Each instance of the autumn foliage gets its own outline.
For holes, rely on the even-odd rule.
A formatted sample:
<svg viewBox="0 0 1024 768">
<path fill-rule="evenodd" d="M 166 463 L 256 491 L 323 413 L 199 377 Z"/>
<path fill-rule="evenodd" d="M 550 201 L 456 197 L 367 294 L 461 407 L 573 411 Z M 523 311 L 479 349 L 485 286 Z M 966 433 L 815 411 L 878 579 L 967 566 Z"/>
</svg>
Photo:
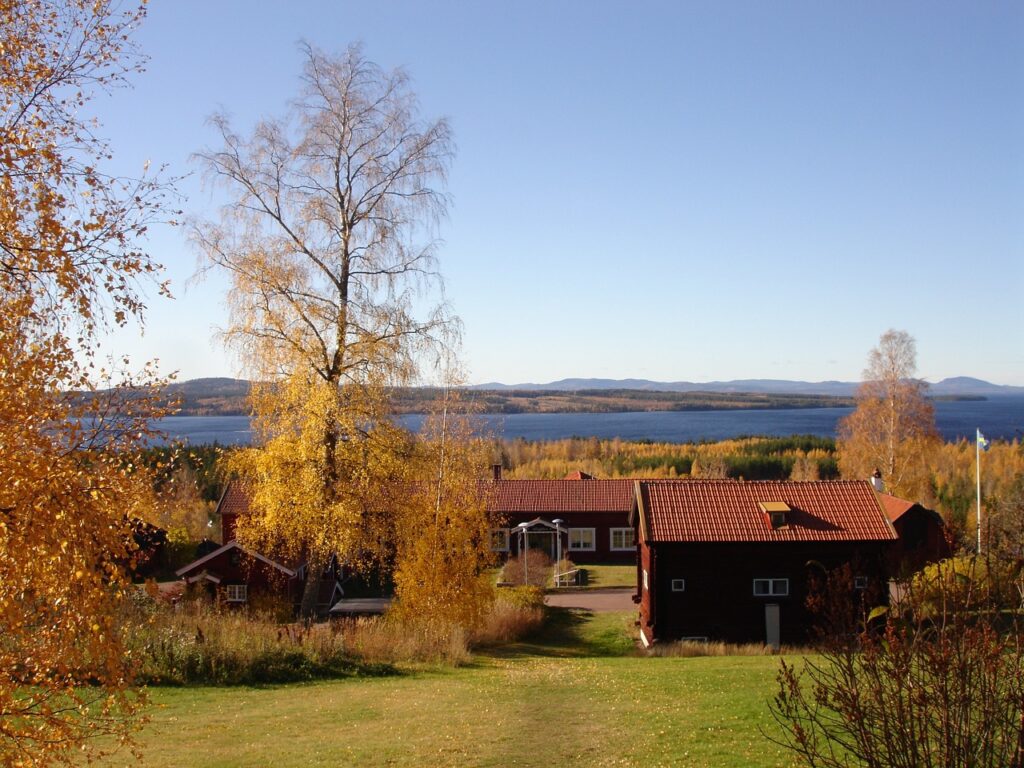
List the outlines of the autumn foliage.
<svg viewBox="0 0 1024 768">
<path fill-rule="evenodd" d="M 881 338 L 878 346 L 870 352 L 863 382 L 857 392 L 857 409 L 838 425 L 840 465 L 844 477 L 864 479 L 879 469 L 889 492 L 912 499 L 926 498 L 928 489 L 928 465 L 930 457 L 940 444 L 934 417 L 934 408 L 925 396 L 927 384 L 913 377 L 916 370 L 916 346 L 913 338 L 904 331 L 888 330 Z"/>
<path fill-rule="evenodd" d="M 127 585 L 124 570 L 135 554 L 128 524 L 132 517 L 146 517 L 152 502 L 150 478 L 131 457 L 151 413 L 145 401 L 125 396 L 123 388 L 84 403 L 67 397 L 67 392 L 116 384 L 114 374 L 100 369 L 94 347 L 97 332 L 109 324 L 122 325 L 142 314 L 141 283 L 155 280 L 160 270 L 136 244 L 150 223 L 160 216 L 165 189 L 158 179 L 118 179 L 100 170 L 111 153 L 84 116 L 95 94 L 120 85 L 139 62 L 128 36 L 144 15 L 142 8 L 125 10 L 107 2 L 0 0 L 0 263 L 0 626 L 0 763 L 30 765 L 69 761 L 74 754 L 95 755 L 94 737 L 105 733 L 125 737 L 140 700 L 132 691 L 133 659 L 125 651 L 116 615 Z"/>
</svg>

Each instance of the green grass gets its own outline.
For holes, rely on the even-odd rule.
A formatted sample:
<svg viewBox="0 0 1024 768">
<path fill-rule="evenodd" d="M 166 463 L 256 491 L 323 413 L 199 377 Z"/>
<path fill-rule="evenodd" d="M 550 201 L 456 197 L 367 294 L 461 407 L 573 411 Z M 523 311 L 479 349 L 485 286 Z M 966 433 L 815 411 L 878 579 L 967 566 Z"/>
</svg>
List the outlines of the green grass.
<svg viewBox="0 0 1024 768">
<path fill-rule="evenodd" d="M 145 766 L 523 766 L 700 766 L 765 768 L 790 765 L 789 756 L 765 740 L 758 729 L 773 726 L 765 705 L 773 690 L 777 659 L 768 657 L 650 658 L 638 654 L 626 631 L 632 630 L 632 614 L 592 614 L 580 610 L 550 609 L 550 622 L 530 639 L 475 657 L 474 664 L 459 668 L 411 668 L 397 677 L 345 680 L 260 688 L 218 688 L 152 689 L 152 721 L 140 734 Z M 126 753 L 107 764 L 133 764 Z"/>
<path fill-rule="evenodd" d="M 579 566 L 587 571 L 588 579 L 587 586 L 591 588 L 630 587 L 635 587 L 637 583 L 637 570 L 635 565 L 585 565 Z"/>
</svg>

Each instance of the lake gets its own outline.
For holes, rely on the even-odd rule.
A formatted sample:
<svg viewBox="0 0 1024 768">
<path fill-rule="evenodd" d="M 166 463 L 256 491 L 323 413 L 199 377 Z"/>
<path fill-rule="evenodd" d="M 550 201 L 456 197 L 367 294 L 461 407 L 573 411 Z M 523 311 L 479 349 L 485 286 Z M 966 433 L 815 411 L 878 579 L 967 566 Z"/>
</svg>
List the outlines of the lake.
<svg viewBox="0 0 1024 768">
<path fill-rule="evenodd" d="M 851 412 L 852 408 L 817 408 L 811 409 L 738 410 L 588 414 L 529 414 L 485 415 L 480 418 L 489 434 L 506 439 L 553 440 L 576 436 L 677 443 L 722 440 L 747 435 L 789 436 L 795 433 L 834 437 L 838 421 Z M 941 401 L 935 403 L 937 426 L 944 439 L 973 438 L 977 427 L 989 439 L 1020 439 L 1024 434 L 1024 397 L 994 397 L 984 401 Z M 163 419 L 158 426 L 172 440 L 182 440 L 194 445 L 217 442 L 223 445 L 248 444 L 251 439 L 248 416 L 180 416 Z M 406 415 L 399 418 L 400 423 L 412 430 L 420 429 L 424 416 Z"/>
</svg>

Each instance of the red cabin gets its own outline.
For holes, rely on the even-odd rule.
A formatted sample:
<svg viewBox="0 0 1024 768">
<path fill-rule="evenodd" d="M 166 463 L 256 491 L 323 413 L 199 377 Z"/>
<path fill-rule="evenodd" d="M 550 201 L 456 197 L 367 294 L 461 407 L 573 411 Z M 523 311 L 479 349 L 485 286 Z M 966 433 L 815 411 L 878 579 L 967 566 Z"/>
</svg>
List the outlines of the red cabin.
<svg viewBox="0 0 1024 768">
<path fill-rule="evenodd" d="M 764 642 L 774 647 L 807 640 L 814 620 L 805 604 L 811 585 L 835 567 L 848 563 L 854 568 L 854 587 L 886 595 L 888 555 L 897 538 L 871 485 L 865 481 L 786 482 L 715 480 L 636 481 L 631 522 L 637 529 L 639 554 L 637 572 L 641 638 L 646 646 L 663 639 L 710 639 L 734 642 Z"/>
</svg>

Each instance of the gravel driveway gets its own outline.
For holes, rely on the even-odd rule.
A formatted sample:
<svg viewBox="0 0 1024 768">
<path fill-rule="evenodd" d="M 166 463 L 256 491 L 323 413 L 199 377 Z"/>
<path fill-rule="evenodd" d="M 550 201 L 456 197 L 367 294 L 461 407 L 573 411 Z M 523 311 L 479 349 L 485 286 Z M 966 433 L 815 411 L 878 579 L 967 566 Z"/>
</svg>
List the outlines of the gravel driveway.
<svg viewBox="0 0 1024 768">
<path fill-rule="evenodd" d="M 555 607 L 578 608 L 590 610 L 594 612 L 612 612 L 633 611 L 638 609 L 631 599 L 636 589 L 627 586 L 627 588 L 583 590 L 548 594 L 545 598 L 545 604 Z"/>
</svg>

